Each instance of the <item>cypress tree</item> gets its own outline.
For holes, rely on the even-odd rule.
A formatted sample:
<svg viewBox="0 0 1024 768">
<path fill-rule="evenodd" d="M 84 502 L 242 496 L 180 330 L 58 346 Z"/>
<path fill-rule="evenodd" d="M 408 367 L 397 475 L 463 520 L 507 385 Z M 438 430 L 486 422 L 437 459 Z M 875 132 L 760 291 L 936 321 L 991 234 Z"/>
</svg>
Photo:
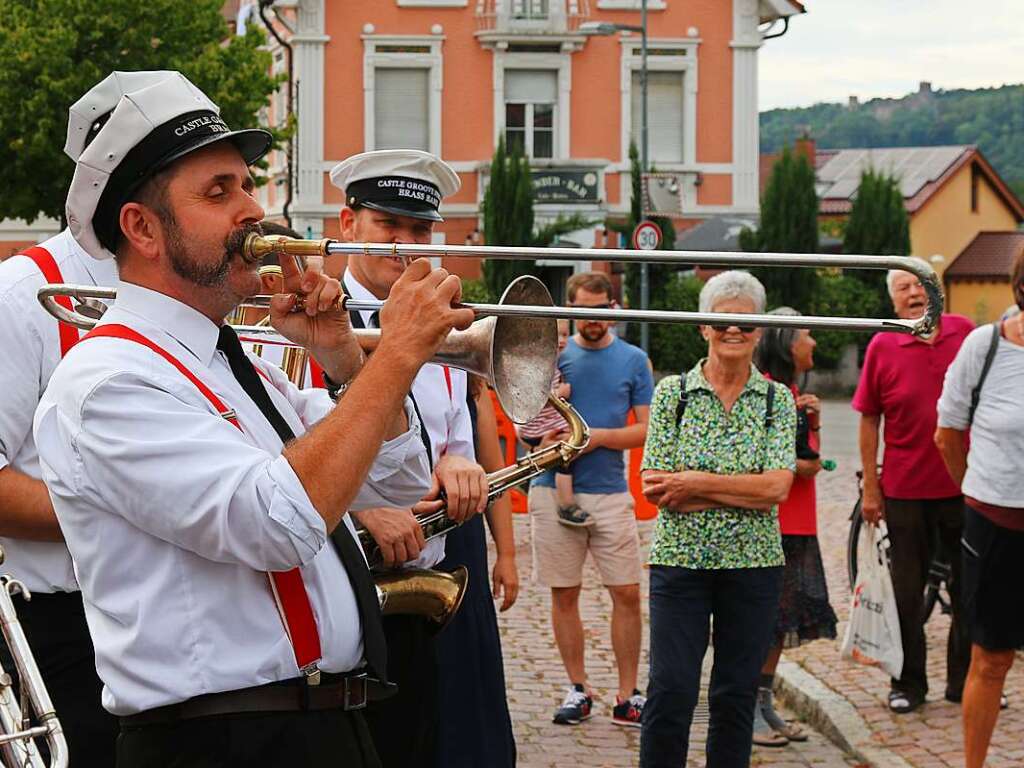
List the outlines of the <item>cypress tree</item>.
<svg viewBox="0 0 1024 768">
<path fill-rule="evenodd" d="M 500 137 L 492 160 L 488 187 L 485 193 L 483 206 L 484 218 L 484 236 L 488 245 L 501 246 L 525 246 L 531 244 L 534 224 L 532 182 L 528 161 L 517 148 L 511 154 L 507 153 L 504 137 Z M 483 264 L 484 281 L 492 297 L 498 298 L 511 281 L 520 275 L 532 273 L 534 265 L 533 260 L 521 261 L 486 259 Z"/>
<path fill-rule="evenodd" d="M 890 174 L 872 169 L 867 169 L 862 173 L 858 189 L 846 227 L 843 246 L 844 253 L 872 255 L 908 255 L 910 251 L 909 221 L 898 179 Z M 859 270 L 852 273 L 876 292 L 882 307 L 890 307 L 883 271 L 878 270 Z"/>
</svg>

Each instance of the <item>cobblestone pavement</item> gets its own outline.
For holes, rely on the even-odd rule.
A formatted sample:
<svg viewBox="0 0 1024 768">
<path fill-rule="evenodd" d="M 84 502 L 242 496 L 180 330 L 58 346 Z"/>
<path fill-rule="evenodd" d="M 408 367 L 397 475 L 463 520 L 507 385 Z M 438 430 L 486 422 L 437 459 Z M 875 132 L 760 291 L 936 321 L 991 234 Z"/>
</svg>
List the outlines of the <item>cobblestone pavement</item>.
<svg viewBox="0 0 1024 768">
<path fill-rule="evenodd" d="M 549 722 L 566 686 L 565 675 L 551 635 L 548 593 L 530 581 L 531 564 L 529 523 L 524 514 L 515 520 L 522 590 L 518 605 L 499 618 L 504 648 L 508 693 L 522 768 L 626 766 L 637 765 L 639 730 L 613 726 L 609 720 L 616 686 L 615 669 L 608 633 L 610 604 L 589 561 L 584 582 L 595 587 L 584 590 L 581 602 L 586 632 L 588 673 L 597 691 L 595 717 L 578 727 L 557 726 Z M 819 641 L 786 653 L 786 657 L 850 703 L 864 725 L 872 743 L 887 750 L 892 759 L 876 764 L 920 768 L 963 765 L 959 706 L 943 701 L 945 666 L 944 640 L 949 620 L 936 612 L 928 625 L 930 692 L 928 703 L 917 712 L 901 716 L 891 715 L 886 704 L 888 681 L 884 673 L 841 661 L 837 642 Z M 823 456 L 838 460 L 838 470 L 819 476 L 819 533 L 833 604 L 840 618 L 840 637 L 848 614 L 848 587 L 844 560 L 849 514 L 856 497 L 855 471 L 860 465 L 856 447 L 856 417 L 846 402 L 826 402 L 823 417 Z M 1005 688 L 1012 706 L 1000 714 L 988 765 L 992 768 L 1024 767 L 1024 657 L 1019 656 Z M 845 755 L 818 733 L 812 733 L 809 742 L 775 750 L 755 748 L 752 765 L 791 768 L 809 766 L 867 766 Z M 706 724 L 697 721 L 691 735 L 690 767 L 702 765 Z M 643 585 L 644 637 L 640 669 L 642 689 L 646 684 L 647 613 L 645 577 Z M 640 524 L 645 543 L 651 533 L 651 523 Z"/>
</svg>

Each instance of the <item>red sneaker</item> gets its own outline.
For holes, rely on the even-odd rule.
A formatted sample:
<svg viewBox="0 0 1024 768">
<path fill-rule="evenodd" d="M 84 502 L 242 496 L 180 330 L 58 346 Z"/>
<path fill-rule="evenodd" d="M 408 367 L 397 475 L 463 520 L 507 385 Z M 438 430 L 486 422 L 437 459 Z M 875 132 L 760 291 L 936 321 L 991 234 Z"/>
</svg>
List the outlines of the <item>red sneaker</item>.
<svg viewBox="0 0 1024 768">
<path fill-rule="evenodd" d="M 647 699 L 641 694 L 639 690 L 634 689 L 633 694 L 629 699 L 623 701 L 616 697 L 616 703 L 613 709 L 612 722 L 616 725 L 632 727 L 640 727 L 643 709 Z"/>
</svg>

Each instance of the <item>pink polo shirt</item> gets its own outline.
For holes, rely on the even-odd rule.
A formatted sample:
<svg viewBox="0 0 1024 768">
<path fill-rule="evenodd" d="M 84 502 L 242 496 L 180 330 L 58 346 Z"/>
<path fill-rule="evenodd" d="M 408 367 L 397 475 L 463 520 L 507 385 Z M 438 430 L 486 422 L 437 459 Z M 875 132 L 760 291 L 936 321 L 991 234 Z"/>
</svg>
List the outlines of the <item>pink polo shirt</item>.
<svg viewBox="0 0 1024 768">
<path fill-rule="evenodd" d="M 884 453 L 881 483 L 884 496 L 899 499 L 929 499 L 953 497 L 960 494 L 960 489 L 949 475 L 933 440 L 937 422 L 936 405 L 942 390 L 945 373 L 966 337 L 975 326 L 970 320 L 960 315 L 942 314 L 940 333 L 934 344 L 928 344 L 912 336 L 892 333 L 878 333 L 870 341 L 852 407 L 864 415 L 882 415 L 884 424 Z"/>
</svg>

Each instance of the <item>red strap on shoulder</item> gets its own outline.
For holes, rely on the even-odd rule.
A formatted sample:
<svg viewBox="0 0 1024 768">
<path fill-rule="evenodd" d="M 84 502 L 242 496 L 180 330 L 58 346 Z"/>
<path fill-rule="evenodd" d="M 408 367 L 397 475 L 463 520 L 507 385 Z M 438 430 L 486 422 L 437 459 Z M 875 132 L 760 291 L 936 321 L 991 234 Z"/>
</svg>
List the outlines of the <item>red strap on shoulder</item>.
<svg viewBox="0 0 1024 768">
<path fill-rule="evenodd" d="M 31 259 L 42 273 L 47 283 L 63 283 L 64 281 L 58 265 L 50 252 L 41 246 L 34 246 L 25 250 L 21 254 Z M 58 321 L 60 348 L 61 359 L 79 339 L 78 330 L 72 326 Z M 59 305 L 69 310 L 73 309 L 70 297 L 66 296 L 61 296 L 55 298 Z"/>
<path fill-rule="evenodd" d="M 326 388 L 326 384 L 324 378 L 324 372 L 322 368 L 312 356 L 309 357 L 310 377 L 312 386 L 316 388 Z"/>
<path fill-rule="evenodd" d="M 272 593 L 284 626 L 292 645 L 298 667 L 307 675 L 316 674 L 316 666 L 322 657 L 321 647 L 316 622 L 300 570 L 295 568 L 285 572 L 268 573 Z M 123 339 L 141 344 L 160 356 L 173 366 L 199 390 L 220 415 L 241 431 L 241 426 L 232 410 L 188 368 L 169 352 L 130 327 L 119 324 L 99 325 L 85 335 L 82 340 L 105 337 Z M 266 374 L 257 369 L 266 379 Z"/>
<path fill-rule="evenodd" d="M 450 402 L 453 396 L 452 381 L 451 374 L 449 366 L 442 366 L 443 370 L 449 398 Z"/>
</svg>

